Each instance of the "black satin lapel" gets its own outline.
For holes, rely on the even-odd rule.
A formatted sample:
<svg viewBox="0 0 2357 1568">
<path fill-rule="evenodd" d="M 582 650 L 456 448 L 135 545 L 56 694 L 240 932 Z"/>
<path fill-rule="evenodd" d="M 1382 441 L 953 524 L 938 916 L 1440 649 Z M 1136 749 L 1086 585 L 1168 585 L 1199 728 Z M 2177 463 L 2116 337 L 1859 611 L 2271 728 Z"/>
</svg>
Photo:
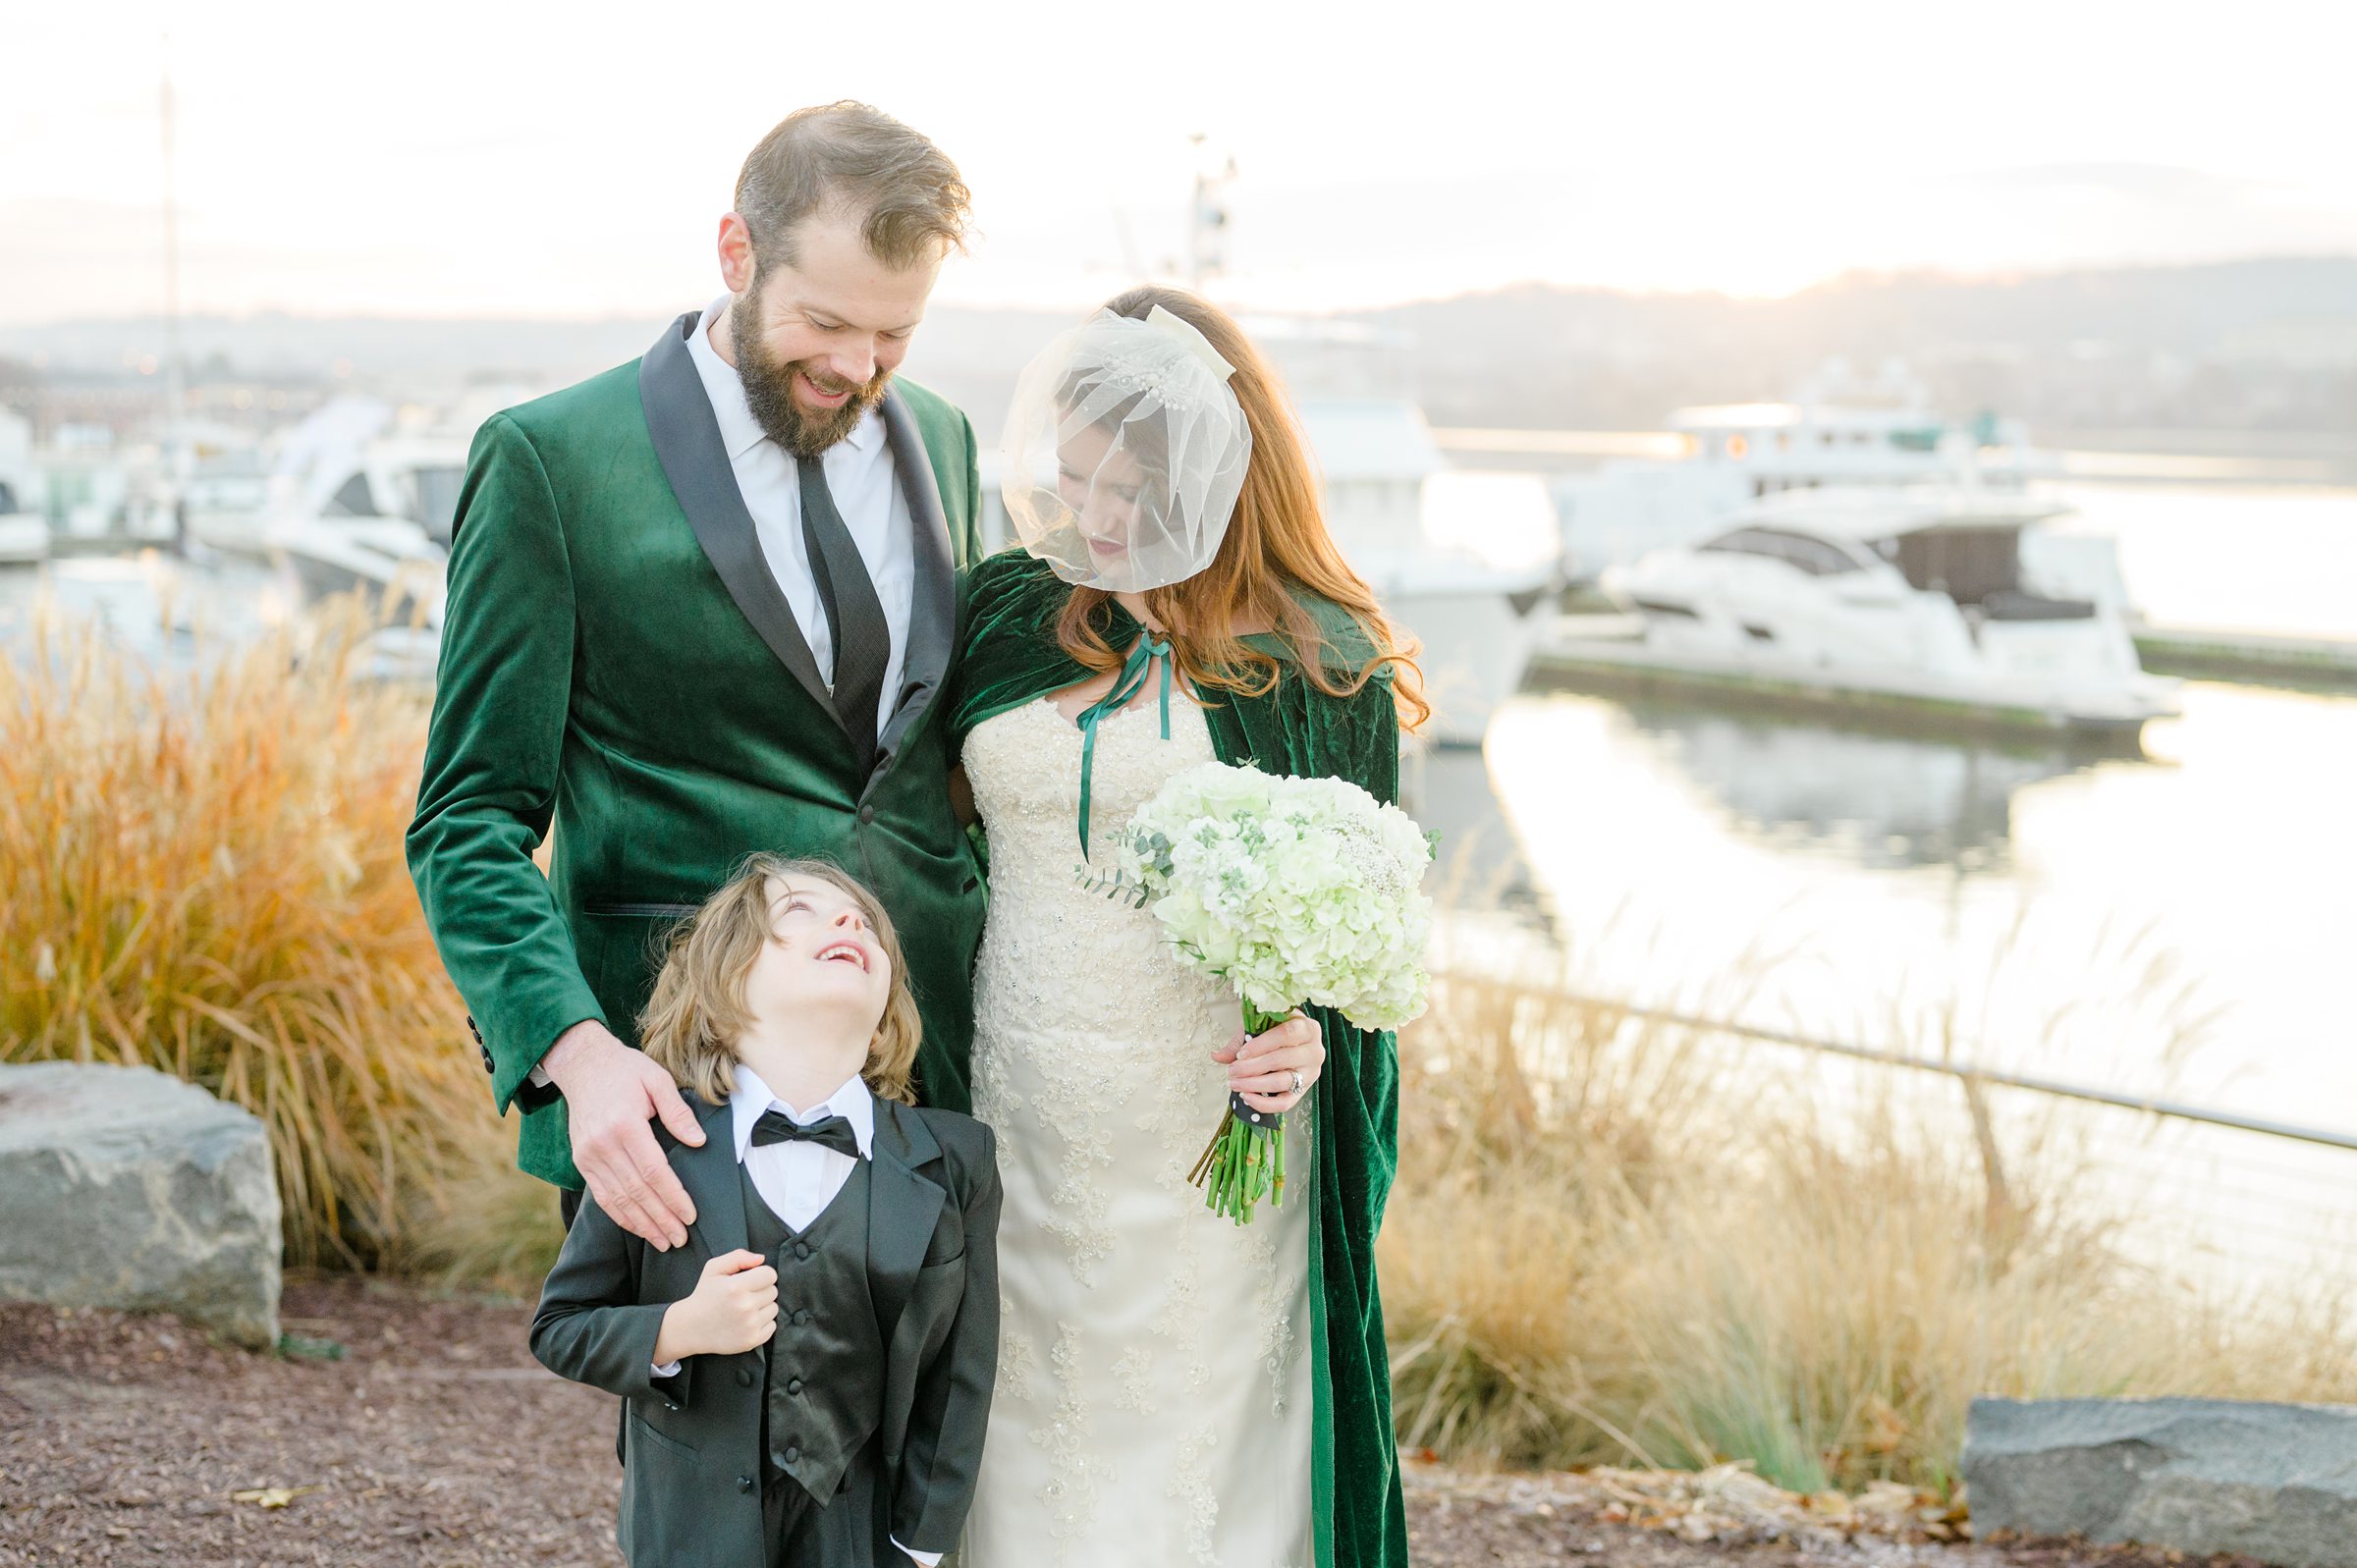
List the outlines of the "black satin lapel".
<svg viewBox="0 0 2357 1568">
<path fill-rule="evenodd" d="M 914 1167 L 938 1157 L 940 1149 L 920 1120 L 896 1102 L 877 1100 L 877 1127 L 871 1150 L 871 1184 L 869 1217 L 869 1257 L 879 1324 L 888 1339 L 913 1289 L 948 1193 Z"/>
<path fill-rule="evenodd" d="M 689 1104 L 696 1108 L 706 1141 L 700 1146 L 681 1146 L 674 1165 L 697 1215 L 690 1227 L 691 1238 L 704 1247 L 707 1260 L 748 1247 L 748 1230 L 735 1146 L 733 1109 L 727 1101 L 716 1107 L 691 1099 Z"/>
<path fill-rule="evenodd" d="M 951 655 L 955 616 L 955 571 L 947 521 L 931 460 L 914 419 L 897 391 L 888 391 L 881 406 L 899 481 L 908 506 L 912 529 L 914 569 L 910 612 L 900 698 L 879 741 L 878 768 L 888 763 L 898 745 L 942 690 Z"/>
<path fill-rule="evenodd" d="M 760 548 L 754 524 L 740 493 L 708 396 L 688 351 L 686 334 L 694 330 L 702 313 L 690 312 L 673 324 L 642 358 L 639 376 L 643 412 L 652 442 L 668 481 L 705 554 L 740 610 L 774 654 L 841 730 L 842 726 L 806 639 Z"/>
</svg>

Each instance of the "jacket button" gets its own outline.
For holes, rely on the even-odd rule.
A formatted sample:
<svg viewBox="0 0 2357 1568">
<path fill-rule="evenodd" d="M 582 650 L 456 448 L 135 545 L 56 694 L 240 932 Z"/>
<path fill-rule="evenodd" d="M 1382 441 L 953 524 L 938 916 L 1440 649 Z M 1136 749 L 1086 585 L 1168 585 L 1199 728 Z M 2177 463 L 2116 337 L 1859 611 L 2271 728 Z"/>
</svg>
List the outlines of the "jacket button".
<svg viewBox="0 0 2357 1568">
<path fill-rule="evenodd" d="M 783 1460 L 786 1465 L 792 1465 L 798 1462 L 801 1452 L 797 1446 L 790 1444 L 783 1452 Z"/>
<path fill-rule="evenodd" d="M 486 1046 L 481 1051 L 481 1058 L 486 1072 L 495 1074 L 496 1068 L 494 1060 Z"/>
<path fill-rule="evenodd" d="M 791 1395 L 798 1395 L 802 1389 L 803 1385 L 802 1379 L 797 1377 L 789 1379 L 786 1385 L 786 1391 Z"/>
<path fill-rule="evenodd" d="M 753 1487 L 752 1479 L 748 1476 L 740 1476 L 735 1479 L 738 1489 L 741 1492 L 750 1492 Z"/>
<path fill-rule="evenodd" d="M 793 1324 L 797 1326 L 807 1325 L 812 1317 L 809 1309 L 796 1309 L 793 1315 L 792 1320 Z"/>
<path fill-rule="evenodd" d="M 479 1044 L 482 1040 L 482 1036 L 478 1025 L 469 1012 L 466 1018 L 466 1027 Z"/>
<path fill-rule="evenodd" d="M 811 1255 L 812 1250 L 809 1244 L 805 1242 L 799 1242 L 795 1249 L 795 1256 L 797 1261 L 806 1261 Z"/>
<path fill-rule="evenodd" d="M 863 824 L 872 824 L 876 816 L 876 808 L 872 803 L 861 806 L 858 813 L 859 820 Z"/>
<path fill-rule="evenodd" d="M 740 1386 L 749 1387 L 754 1379 L 750 1369 L 740 1367 L 736 1374 L 736 1379 Z"/>
</svg>

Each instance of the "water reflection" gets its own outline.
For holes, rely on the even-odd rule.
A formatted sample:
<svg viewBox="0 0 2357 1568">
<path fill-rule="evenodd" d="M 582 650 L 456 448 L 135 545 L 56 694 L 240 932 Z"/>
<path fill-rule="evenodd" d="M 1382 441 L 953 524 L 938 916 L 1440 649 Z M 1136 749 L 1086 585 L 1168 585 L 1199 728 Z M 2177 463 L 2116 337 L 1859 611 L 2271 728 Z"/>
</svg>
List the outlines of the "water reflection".
<svg viewBox="0 0 2357 1568">
<path fill-rule="evenodd" d="M 1425 830 L 1438 833 L 1436 893 L 1445 904 L 1460 908 L 1504 910 L 1543 926 L 1546 921 L 1524 849 L 1507 818 L 1482 751 L 1467 747 L 1412 746 L 1401 756 L 1400 804 Z"/>
<path fill-rule="evenodd" d="M 1602 730 L 1598 740 L 1623 767 L 1659 777 L 1711 807 L 1720 831 L 1779 852 L 1825 858 L 1869 871 L 1943 868 L 1959 875 L 2011 873 L 2016 796 L 2033 786 L 2121 760 L 2057 745 L 1904 737 L 1825 724 L 1750 717 L 1656 700 L 1560 697 L 1519 699 L 1516 729 L 1544 721 L 1531 706 L 1576 702 Z M 1539 884 L 1492 769 L 1499 750 L 1486 753 L 1447 748 L 1413 749 L 1402 759 L 1401 803 L 1423 826 L 1440 833 L 1441 881 L 1460 906 L 1501 907 L 1549 925 Z M 1600 779 L 1593 768 L 1562 774 L 1554 798 L 1568 812 L 1594 810 Z M 2152 766 L 2140 752 L 2128 764 Z"/>
<path fill-rule="evenodd" d="M 256 563 L 227 562 L 194 568 L 152 549 L 134 556 L 62 558 L 39 567 L 0 569 L 0 654 L 19 657 L 34 643 L 37 622 L 46 614 L 71 638 L 85 629 L 150 666 L 184 670 L 210 649 L 237 646 L 287 618 L 300 595 L 280 571 Z"/>
<path fill-rule="evenodd" d="M 2084 769 L 2094 759 L 2061 747 L 1969 741 L 1946 742 L 1881 734 L 1818 724 L 1767 720 L 1634 699 L 1617 705 L 1629 743 L 1646 746 L 1717 800 L 1739 828 L 1782 844 L 1827 852 L 1871 870 L 1949 865 L 1968 872 L 2006 868 L 2010 863 L 2014 796 L 2026 787 Z"/>
</svg>

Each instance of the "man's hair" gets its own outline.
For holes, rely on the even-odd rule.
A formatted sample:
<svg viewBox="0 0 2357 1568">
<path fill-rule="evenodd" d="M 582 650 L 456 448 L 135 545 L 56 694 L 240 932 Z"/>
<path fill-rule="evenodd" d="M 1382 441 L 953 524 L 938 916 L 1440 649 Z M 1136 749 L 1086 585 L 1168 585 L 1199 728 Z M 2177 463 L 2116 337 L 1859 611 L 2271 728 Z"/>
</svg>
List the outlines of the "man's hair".
<svg viewBox="0 0 2357 1568">
<path fill-rule="evenodd" d="M 734 205 L 750 232 L 758 274 L 765 275 L 773 264 L 795 262 L 795 227 L 815 212 L 828 207 L 860 220 L 866 249 L 889 267 L 904 268 L 934 260 L 948 248 L 963 249 L 971 196 L 955 164 L 927 138 L 872 106 L 848 100 L 795 111 L 765 135 L 744 161 L 736 189 Z"/>
<path fill-rule="evenodd" d="M 748 856 L 733 879 L 669 935 L 665 959 L 640 1021 L 642 1048 L 683 1086 L 715 1106 L 729 1099 L 737 1063 L 736 1043 L 751 1022 L 745 987 L 755 959 L 773 936 L 768 886 L 772 879 L 820 880 L 852 898 L 892 967 L 891 991 L 871 1042 L 861 1075 L 878 1097 L 914 1104 L 913 1073 L 922 1024 L 907 979 L 903 950 L 889 916 L 871 891 L 829 863 L 760 853 Z"/>
</svg>

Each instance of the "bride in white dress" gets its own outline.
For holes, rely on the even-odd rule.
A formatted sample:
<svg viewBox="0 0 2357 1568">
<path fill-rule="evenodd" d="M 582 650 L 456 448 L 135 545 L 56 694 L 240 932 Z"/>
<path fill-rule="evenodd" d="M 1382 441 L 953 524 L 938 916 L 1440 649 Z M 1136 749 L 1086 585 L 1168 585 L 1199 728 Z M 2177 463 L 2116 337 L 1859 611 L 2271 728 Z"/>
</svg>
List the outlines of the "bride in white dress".
<svg viewBox="0 0 2357 1568">
<path fill-rule="evenodd" d="M 1005 1204 L 1000 1259 L 1004 1316 L 999 1381 L 964 1562 L 974 1568 L 1046 1563 L 1188 1563 L 1291 1568 L 1310 1563 L 1310 1382 L 1298 1340 L 1309 1325 L 1307 1204 L 1297 1197 L 1239 1227 L 1212 1213 L 1185 1177 L 1229 1099 L 1229 1072 L 1213 1057 L 1237 1029 L 1233 994 L 1173 961 L 1152 915 L 1084 891 L 1073 874 L 1081 733 L 1052 698 L 987 720 L 968 740 L 964 762 L 991 845 L 990 913 L 975 984 L 974 1114 L 999 1130 Z M 1200 709 L 1180 698 L 1164 740 L 1151 708 L 1121 713 L 1102 724 L 1092 773 L 1095 821 L 1118 827 L 1174 773 L 1213 756 Z M 1288 1169 L 1310 1170 L 1303 1111 L 1288 1116 Z"/>
<path fill-rule="evenodd" d="M 1172 643 L 1140 594 L 1207 567 L 1219 547 L 1251 446 L 1221 359 L 1195 329 L 1159 310 L 1150 321 L 1103 317 L 1062 338 L 1024 376 L 1009 437 L 1011 472 L 1049 444 L 1056 488 L 1008 495 L 1023 542 L 1065 581 L 1106 589 L 1144 629 L 1125 664 L 984 718 L 963 742 L 963 771 L 989 844 L 989 915 L 974 981 L 973 1113 L 997 1129 L 1005 1196 L 999 1246 L 1003 1329 L 998 1384 L 960 1568 L 1080 1564 L 1304 1568 L 1313 1563 L 1311 1206 L 1301 1188 L 1240 1227 L 1212 1213 L 1186 1177 L 1236 1086 L 1260 1108 L 1286 1110 L 1287 1169 L 1313 1172 L 1314 1109 L 1305 1100 L 1326 1056 L 1317 1026 L 1299 1018 L 1242 1045 L 1233 992 L 1177 962 L 1152 915 L 1079 885 L 1082 832 L 1101 866 L 1114 834 L 1173 775 L 1215 756 L 1205 713 L 1173 678 Z"/>
</svg>

